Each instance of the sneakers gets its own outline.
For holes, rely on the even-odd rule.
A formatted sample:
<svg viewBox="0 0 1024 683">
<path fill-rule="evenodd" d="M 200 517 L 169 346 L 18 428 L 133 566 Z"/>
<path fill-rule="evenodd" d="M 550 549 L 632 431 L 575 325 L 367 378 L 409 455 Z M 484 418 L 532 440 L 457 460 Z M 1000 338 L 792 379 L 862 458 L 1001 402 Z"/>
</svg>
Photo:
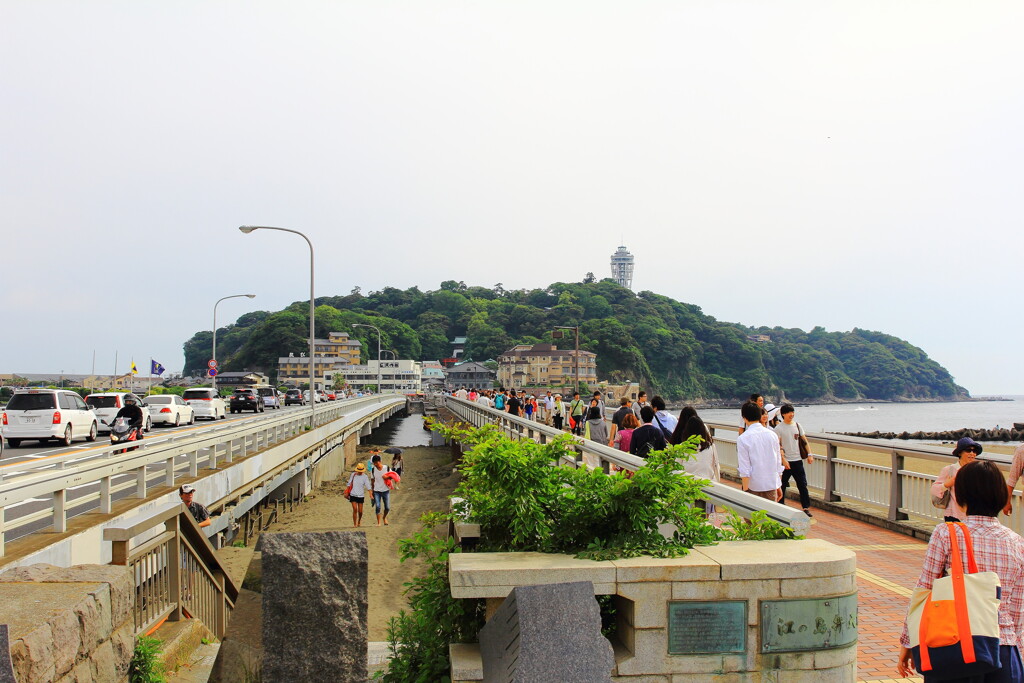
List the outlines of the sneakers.
<svg viewBox="0 0 1024 683">
<path fill-rule="evenodd" d="M 804 508 L 803 511 L 808 517 L 813 517 L 812 513 L 811 513 L 810 509 L 806 508 Z"/>
</svg>

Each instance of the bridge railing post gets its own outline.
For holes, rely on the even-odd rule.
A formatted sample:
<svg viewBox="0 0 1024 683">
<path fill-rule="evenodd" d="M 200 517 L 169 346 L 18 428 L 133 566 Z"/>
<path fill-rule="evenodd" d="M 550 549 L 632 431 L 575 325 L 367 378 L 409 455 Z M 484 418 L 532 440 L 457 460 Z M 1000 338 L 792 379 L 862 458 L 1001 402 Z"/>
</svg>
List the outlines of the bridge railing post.
<svg viewBox="0 0 1024 683">
<path fill-rule="evenodd" d="M 835 493 L 835 461 L 837 457 L 837 446 L 830 441 L 826 447 L 826 453 L 824 493 L 824 500 L 827 502 L 833 502 L 840 499 Z"/>
<path fill-rule="evenodd" d="M 111 493 L 112 483 L 112 477 L 109 476 L 103 477 L 100 481 L 99 500 L 101 514 L 110 514 L 112 511 L 112 497 Z"/>
<path fill-rule="evenodd" d="M 135 497 L 142 499 L 146 497 L 147 493 L 146 468 L 144 464 L 142 467 L 136 469 L 136 492 Z"/>
<path fill-rule="evenodd" d="M 902 480 L 900 472 L 904 467 L 904 456 L 899 454 L 895 449 L 891 453 L 891 465 L 889 499 L 888 520 L 893 521 L 907 519 L 908 515 L 901 511 L 903 504 L 903 491 Z"/>
<path fill-rule="evenodd" d="M 178 516 L 174 516 L 165 522 L 165 530 L 172 533 L 168 540 L 167 545 L 168 591 L 168 602 L 175 606 L 168 617 L 168 621 L 180 621 L 182 614 L 182 578 L 181 574 L 182 556 L 181 535 Z"/>
</svg>

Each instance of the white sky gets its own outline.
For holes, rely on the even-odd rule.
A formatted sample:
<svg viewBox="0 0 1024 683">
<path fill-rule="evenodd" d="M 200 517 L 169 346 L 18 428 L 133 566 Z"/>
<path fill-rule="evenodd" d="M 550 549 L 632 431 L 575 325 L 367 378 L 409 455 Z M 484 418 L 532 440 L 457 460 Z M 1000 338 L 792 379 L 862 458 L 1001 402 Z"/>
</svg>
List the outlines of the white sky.
<svg viewBox="0 0 1024 683">
<path fill-rule="evenodd" d="M 308 296 L 308 250 L 296 235 L 237 232 L 243 223 L 290 227 L 307 233 L 317 247 L 318 296 L 390 287 L 435 289 L 443 279 L 520 289 L 609 274 L 609 257 L 622 240 L 637 258 L 634 290 L 647 289 L 692 303 L 723 321 L 833 330 L 876 329 L 902 337 L 927 351 L 974 394 L 1024 393 L 1020 220 L 1024 174 L 1024 3 L 1017 1 L 594 2 L 68 2 L 0 0 L 0 278 L 0 372 L 89 372 L 95 349 L 100 372 L 111 372 L 115 350 L 145 367 L 150 357 L 180 371 L 183 340 L 211 325 L 214 300 L 250 290 L 258 297 L 221 303 L 219 323 L 253 309 L 275 310 Z"/>
</svg>

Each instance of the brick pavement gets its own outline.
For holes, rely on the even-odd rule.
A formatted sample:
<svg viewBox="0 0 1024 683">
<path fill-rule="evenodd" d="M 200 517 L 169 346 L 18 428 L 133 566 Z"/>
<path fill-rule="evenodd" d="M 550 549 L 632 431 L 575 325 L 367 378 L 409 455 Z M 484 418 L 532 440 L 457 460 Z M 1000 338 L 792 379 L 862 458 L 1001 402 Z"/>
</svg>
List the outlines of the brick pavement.
<svg viewBox="0 0 1024 683">
<path fill-rule="evenodd" d="M 922 681 L 920 677 L 905 679 L 897 678 L 896 665 L 900 633 L 910 594 L 922 567 L 926 543 L 906 535 L 880 528 L 871 524 L 815 509 L 814 522 L 807 537 L 824 539 L 852 550 L 857 554 L 857 573 L 859 616 L 858 677 L 862 681 L 885 682 Z"/>
</svg>

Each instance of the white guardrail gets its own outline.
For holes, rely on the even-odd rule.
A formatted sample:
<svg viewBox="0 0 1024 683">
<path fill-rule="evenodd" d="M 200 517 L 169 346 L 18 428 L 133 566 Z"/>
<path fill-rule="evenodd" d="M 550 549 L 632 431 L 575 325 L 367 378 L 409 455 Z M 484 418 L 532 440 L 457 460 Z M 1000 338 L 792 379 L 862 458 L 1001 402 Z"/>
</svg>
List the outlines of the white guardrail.
<svg viewBox="0 0 1024 683">
<path fill-rule="evenodd" d="M 474 403 L 449 396 L 446 400 L 448 409 L 466 423 L 478 427 L 488 424 L 496 424 L 502 432 L 515 439 L 530 439 L 542 443 L 567 433 L 549 426 Z M 748 519 L 755 510 L 764 510 L 768 517 L 794 529 L 797 534 L 805 535 L 810 529 L 810 519 L 799 509 L 772 502 L 720 483 L 712 482 L 703 489 L 706 498 L 714 504 L 730 508 L 738 514 Z M 574 461 L 561 463 L 577 467 L 588 466 L 602 469 L 607 473 L 612 465 L 634 471 L 645 464 L 643 459 L 596 442 L 578 437 L 573 437 L 573 445 L 578 455 Z"/>
<path fill-rule="evenodd" d="M 287 440 L 310 429 L 309 411 L 299 410 L 226 423 L 163 439 L 146 439 L 136 443 L 137 450 L 121 453 L 125 446 L 95 446 L 28 461 L 0 464 L 0 553 L 2 557 L 6 533 L 51 519 L 49 530 L 59 533 L 66 532 L 69 513 L 98 512 L 108 515 L 119 493 L 139 499 L 146 498 L 149 481 L 157 476 L 163 486 L 175 487 L 178 478 L 198 476 L 201 467 L 210 469 Z M 396 403 L 399 396 L 379 395 L 317 406 L 315 426 L 319 427 L 371 406 Z"/>
<path fill-rule="evenodd" d="M 901 441 L 872 439 L 824 433 L 806 432 L 815 460 L 805 467 L 809 488 L 826 502 L 856 502 L 875 508 L 878 515 L 890 521 L 909 520 L 940 523 L 945 512 L 931 505 L 930 488 L 937 476 L 907 469 L 907 460 L 929 461 L 944 466 L 954 462 L 950 447 L 929 446 Z M 736 469 L 737 465 L 736 445 L 737 425 L 708 423 L 714 434 L 720 464 Z M 1024 532 L 1024 499 L 1020 490 L 1014 490 L 1012 515 L 1000 517 L 1003 523 L 1019 534 Z M 881 454 L 888 464 L 872 464 L 841 455 L 852 456 L 851 450 Z M 1009 470 L 1009 456 L 984 453 L 979 459 L 989 459 L 1006 474 Z"/>
</svg>

